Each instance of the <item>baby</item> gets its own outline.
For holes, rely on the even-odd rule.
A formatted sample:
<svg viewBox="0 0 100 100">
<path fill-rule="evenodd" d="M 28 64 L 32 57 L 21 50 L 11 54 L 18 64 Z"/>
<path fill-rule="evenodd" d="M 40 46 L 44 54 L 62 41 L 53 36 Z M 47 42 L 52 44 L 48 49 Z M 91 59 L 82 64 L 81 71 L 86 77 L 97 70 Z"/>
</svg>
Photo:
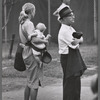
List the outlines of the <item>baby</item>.
<svg viewBox="0 0 100 100">
<path fill-rule="evenodd" d="M 46 26 L 42 23 L 38 23 L 36 26 L 35 34 L 36 33 L 37 33 L 37 37 L 42 39 L 49 40 L 49 39 L 51 36 L 49 33 L 45 38 L 44 31 L 46 30 Z M 32 50 L 34 55 L 38 62 L 39 61 L 40 63 L 41 52 L 39 52 L 33 49 L 34 50 Z M 32 44 L 35 46 L 40 49 L 43 48 L 45 48 L 47 46 L 43 43 L 39 44 Z"/>
</svg>

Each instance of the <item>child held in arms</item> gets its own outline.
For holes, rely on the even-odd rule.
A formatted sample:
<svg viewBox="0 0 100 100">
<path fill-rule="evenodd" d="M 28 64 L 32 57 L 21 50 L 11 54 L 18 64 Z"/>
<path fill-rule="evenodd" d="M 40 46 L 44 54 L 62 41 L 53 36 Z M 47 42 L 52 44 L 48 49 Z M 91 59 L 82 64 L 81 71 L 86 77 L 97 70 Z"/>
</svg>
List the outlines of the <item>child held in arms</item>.
<svg viewBox="0 0 100 100">
<path fill-rule="evenodd" d="M 49 34 L 45 37 L 44 33 L 46 29 L 46 28 L 45 24 L 41 23 L 38 23 L 36 26 L 35 33 L 36 33 L 38 38 L 44 39 L 48 41 L 50 39 L 51 35 Z M 34 49 L 32 50 L 34 55 L 38 62 L 39 61 L 40 63 L 41 53 L 42 52 L 37 51 Z M 33 43 L 35 44 L 32 43 L 34 46 L 40 49 L 46 48 L 46 44 L 42 43 L 37 44 Z"/>
</svg>

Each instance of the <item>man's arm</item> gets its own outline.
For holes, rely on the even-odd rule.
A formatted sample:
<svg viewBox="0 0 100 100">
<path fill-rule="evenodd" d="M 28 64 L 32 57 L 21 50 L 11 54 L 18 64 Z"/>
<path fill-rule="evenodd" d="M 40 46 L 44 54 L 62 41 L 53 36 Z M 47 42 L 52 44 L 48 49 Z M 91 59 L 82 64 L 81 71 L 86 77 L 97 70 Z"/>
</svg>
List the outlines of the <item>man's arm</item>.
<svg viewBox="0 0 100 100">
<path fill-rule="evenodd" d="M 83 37 L 79 38 L 81 39 L 74 38 L 74 41 L 70 44 L 75 45 L 83 43 Z"/>
</svg>

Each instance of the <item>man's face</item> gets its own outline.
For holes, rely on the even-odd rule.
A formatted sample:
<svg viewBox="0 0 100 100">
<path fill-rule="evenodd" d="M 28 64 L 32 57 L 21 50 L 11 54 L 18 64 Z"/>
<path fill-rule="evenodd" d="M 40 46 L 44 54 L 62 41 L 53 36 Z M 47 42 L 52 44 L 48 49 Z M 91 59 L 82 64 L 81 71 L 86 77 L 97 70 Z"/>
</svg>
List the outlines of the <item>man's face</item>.
<svg viewBox="0 0 100 100">
<path fill-rule="evenodd" d="M 75 21 L 75 16 L 73 12 L 68 16 L 63 18 L 64 23 L 68 25 L 72 25 Z"/>
</svg>

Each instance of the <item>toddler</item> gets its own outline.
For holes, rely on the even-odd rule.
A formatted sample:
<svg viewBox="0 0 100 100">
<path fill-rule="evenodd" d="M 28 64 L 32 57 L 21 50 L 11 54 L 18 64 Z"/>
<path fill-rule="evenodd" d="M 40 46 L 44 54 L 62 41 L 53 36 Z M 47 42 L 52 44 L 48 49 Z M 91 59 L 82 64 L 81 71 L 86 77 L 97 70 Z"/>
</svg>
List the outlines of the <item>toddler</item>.
<svg viewBox="0 0 100 100">
<path fill-rule="evenodd" d="M 41 23 L 38 23 L 36 26 L 35 33 L 37 33 L 37 37 L 43 39 L 44 39 L 48 41 L 51 36 L 49 33 L 45 38 L 44 32 L 46 29 L 46 28 L 45 24 Z M 41 56 L 41 52 L 35 51 L 37 50 L 32 49 L 34 55 L 36 59 L 36 60 L 40 62 Z M 40 49 L 47 47 L 46 46 L 46 44 L 42 43 L 38 43 L 40 44 L 32 44 L 35 46 Z"/>
</svg>

